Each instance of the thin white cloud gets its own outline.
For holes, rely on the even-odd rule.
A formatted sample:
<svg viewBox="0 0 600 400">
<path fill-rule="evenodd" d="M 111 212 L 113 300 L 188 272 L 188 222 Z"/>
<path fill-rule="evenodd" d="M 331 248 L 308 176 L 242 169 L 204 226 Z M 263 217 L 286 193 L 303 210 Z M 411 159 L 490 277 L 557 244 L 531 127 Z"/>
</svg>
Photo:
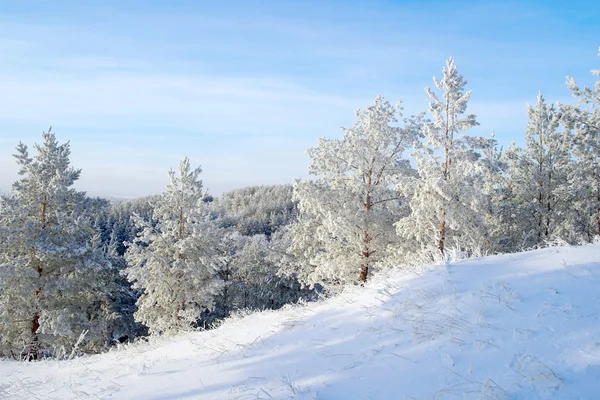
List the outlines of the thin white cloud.
<svg viewBox="0 0 600 400">
<path fill-rule="evenodd" d="M 0 87 L 12 95 L 0 97 L 0 119 L 47 122 L 55 120 L 57 125 L 64 121 L 81 125 L 95 125 L 99 118 L 104 118 L 103 125 L 119 124 L 119 118 L 144 119 L 148 122 L 156 122 L 183 129 L 193 127 L 197 130 L 220 133 L 260 132 L 264 130 L 274 133 L 284 129 L 314 126 L 319 121 L 348 108 L 351 100 L 301 87 L 284 81 L 213 77 L 165 75 L 123 74 L 102 74 L 98 76 L 67 77 L 56 74 L 33 75 L 0 76 Z"/>
</svg>

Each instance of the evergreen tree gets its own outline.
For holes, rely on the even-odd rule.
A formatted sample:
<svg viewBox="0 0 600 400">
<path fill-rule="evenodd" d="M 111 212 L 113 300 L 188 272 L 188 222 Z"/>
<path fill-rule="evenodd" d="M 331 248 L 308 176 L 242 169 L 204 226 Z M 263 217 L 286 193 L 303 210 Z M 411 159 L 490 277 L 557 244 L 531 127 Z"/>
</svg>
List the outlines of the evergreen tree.
<svg viewBox="0 0 600 400">
<path fill-rule="evenodd" d="M 515 223 L 514 203 L 512 199 L 512 188 L 509 182 L 509 166 L 507 156 L 507 152 L 500 148 L 493 132 L 490 138 L 478 137 L 465 137 L 471 148 L 476 150 L 480 157 L 478 161 L 483 170 L 481 184 L 483 193 L 487 198 L 487 208 L 485 214 L 485 224 L 490 236 L 489 250 L 496 252 L 510 252 L 514 247 L 513 227 Z"/>
<path fill-rule="evenodd" d="M 459 133 L 478 125 L 475 115 L 464 115 L 471 95 L 471 91 L 465 92 L 466 81 L 460 74 L 452 57 L 446 63 L 441 80 L 434 78 L 435 86 L 442 91 L 440 97 L 430 88 L 426 89 L 430 103 L 430 111 L 434 120 L 423 125 L 424 142 L 419 145 L 414 155 L 417 164 L 418 176 L 405 178 L 396 188 L 410 199 L 411 214 L 397 222 L 397 231 L 413 248 L 426 253 L 431 252 L 434 246 L 443 254 L 449 247 L 459 247 L 470 251 L 480 248 L 487 240 L 487 233 L 485 227 L 485 217 L 488 206 L 481 185 L 483 169 L 473 148 L 469 145 L 470 141 Z"/>
<path fill-rule="evenodd" d="M 388 257 L 390 244 L 396 241 L 393 224 L 405 212 L 403 198 L 391 189 L 402 176 L 412 172 L 408 161 L 403 159 L 403 151 L 414 142 L 414 121 L 407 121 L 407 127 L 394 126 L 402 108 L 392 106 L 379 95 L 372 106 L 356 112 L 357 120 L 351 129 L 344 129 L 343 139 L 320 139 L 318 146 L 307 151 L 312 161 L 308 171 L 317 178 L 313 181 L 297 182 L 294 187 L 294 197 L 299 203 L 300 216 L 298 221 L 292 228 L 293 245 L 292 249 L 299 257 L 300 265 L 295 272 L 302 283 L 312 285 L 317 284 L 328 285 L 366 281 L 373 266 Z"/>
<path fill-rule="evenodd" d="M 296 302 L 301 298 L 310 295 L 310 291 L 301 289 L 299 282 L 292 276 L 282 276 L 277 274 L 279 267 L 278 263 L 279 259 L 274 251 L 273 247 L 278 245 L 277 238 L 270 240 L 266 235 L 255 235 L 247 238 L 243 247 L 236 258 L 234 275 L 236 282 L 236 298 L 233 304 L 238 308 L 263 309 L 277 309 L 286 304 Z"/>
<path fill-rule="evenodd" d="M 567 85 L 579 102 L 577 106 L 562 106 L 562 121 L 566 128 L 573 131 L 573 150 L 572 154 L 574 163 L 569 177 L 571 198 L 570 209 L 573 217 L 572 224 L 575 234 L 579 235 L 582 240 L 591 241 L 600 234 L 600 79 L 595 82 L 594 88 L 580 87 L 573 78 L 567 78 Z M 593 75 L 600 77 L 600 70 L 592 70 Z"/>
<path fill-rule="evenodd" d="M 215 320 L 226 318 L 234 309 L 240 308 L 237 301 L 239 289 L 239 276 L 237 267 L 239 255 L 247 241 L 248 237 L 241 234 L 230 226 L 222 227 L 221 225 L 215 232 L 217 238 L 215 248 L 215 254 L 214 261 L 217 266 L 218 276 L 222 283 L 222 288 L 221 292 L 215 299 L 215 304 L 213 308 L 210 312 L 203 315 L 203 323 L 211 325 Z M 218 223 L 224 223 L 220 220 Z"/>
<path fill-rule="evenodd" d="M 185 158 L 180 164 L 178 176 L 172 169 L 169 173 L 170 182 L 167 188 L 155 205 L 152 222 L 134 215 L 135 225 L 141 231 L 130 245 L 125 256 L 129 265 L 124 272 L 135 288 L 143 291 L 137 302 L 138 309 L 135 315 L 136 320 L 146 325 L 151 333 L 160 333 L 185 329 L 195 325 L 205 310 L 212 307 L 215 296 L 219 294 L 222 285 L 217 276 L 218 268 L 214 261 L 215 255 L 215 237 L 213 233 L 213 225 L 208 221 L 203 200 L 206 195 L 202 186 L 202 181 L 198 179 L 201 169 L 191 169 L 189 159 Z"/>
<path fill-rule="evenodd" d="M 18 354 L 31 360 L 48 355 L 62 356 L 71 352 L 78 346 L 83 350 L 96 351 L 107 342 L 109 320 L 115 316 L 107 297 L 112 287 L 110 262 L 101 247 L 99 234 L 92 227 L 92 213 L 84 193 L 75 190 L 72 186 L 80 175 L 80 170 L 72 168 L 69 161 L 70 149 L 69 143 L 59 144 L 53 132 L 49 131 L 42 134 L 43 144 L 34 146 L 36 154 L 31 158 L 26 145 L 19 143 L 16 156 L 21 178 L 13 184 L 12 194 L 3 196 L 0 205 L 0 226 L 2 239 L 0 243 L 0 347 L 4 353 Z"/>
<path fill-rule="evenodd" d="M 511 222 L 516 244 L 525 248 L 541 244 L 550 239 L 562 236 L 563 220 L 569 208 L 566 185 L 571 165 L 569 135 L 559 129 L 560 115 L 556 107 L 547 104 L 540 93 L 535 107 L 528 106 L 528 121 L 526 133 L 526 147 L 522 149 L 513 144 L 507 151 L 510 175 L 509 184 L 512 196 L 512 206 L 515 217 Z"/>
</svg>

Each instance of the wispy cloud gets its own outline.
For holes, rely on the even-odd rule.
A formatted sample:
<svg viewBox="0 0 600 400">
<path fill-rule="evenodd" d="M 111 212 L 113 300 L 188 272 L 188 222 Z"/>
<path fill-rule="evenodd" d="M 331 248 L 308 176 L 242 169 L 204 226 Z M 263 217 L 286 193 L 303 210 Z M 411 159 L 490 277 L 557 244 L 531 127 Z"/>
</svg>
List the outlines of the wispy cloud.
<svg viewBox="0 0 600 400">
<path fill-rule="evenodd" d="M 196 131 L 222 134 L 263 132 L 276 133 L 284 129 L 301 130 L 350 108 L 352 102 L 347 99 L 326 93 L 322 93 L 286 82 L 271 80 L 169 75 L 123 74 L 100 74 L 96 76 L 64 77 L 59 74 L 47 75 L 23 75 L 7 79 L 0 76 L 0 86 L 12 95 L 0 98 L 0 118 L 15 120 L 55 121 L 59 125 L 64 123 L 85 126 L 94 125 L 102 118 L 104 126 L 119 125 L 120 119 L 139 120 L 145 125 L 156 123 L 182 129 L 193 127 Z"/>
<path fill-rule="evenodd" d="M 568 98 L 563 76 L 587 77 L 591 68 L 598 66 L 597 51 L 600 23 L 591 17 L 600 7 L 592 4 L 567 12 L 544 2 L 357 2 L 321 1 L 249 3 L 241 1 L 222 3 L 117 1 L 58 3 L 38 1 L 33 8 L 16 1 L 6 0 L 0 19 L 0 84 L 4 95 L 0 96 L 0 188 L 5 188 L 17 177 L 11 155 L 19 139 L 29 144 L 39 139 L 39 131 L 53 124 L 61 140 L 72 140 L 74 164 L 84 169 L 80 185 L 89 192 L 132 196 L 163 190 L 167 170 L 186 154 L 204 167 L 207 186 L 217 192 L 246 184 L 287 182 L 305 173 L 308 160 L 304 153 L 320 136 L 339 137 L 338 127 L 352 125 L 354 109 L 368 105 L 379 92 L 392 101 L 403 99 L 407 115 L 427 108 L 423 87 L 432 85 L 431 76 L 439 76 L 445 59 L 454 55 L 474 92 L 469 111 L 478 114 L 482 135 L 494 130 L 507 143 L 524 130 L 527 104 L 541 89 L 549 100 Z"/>
</svg>

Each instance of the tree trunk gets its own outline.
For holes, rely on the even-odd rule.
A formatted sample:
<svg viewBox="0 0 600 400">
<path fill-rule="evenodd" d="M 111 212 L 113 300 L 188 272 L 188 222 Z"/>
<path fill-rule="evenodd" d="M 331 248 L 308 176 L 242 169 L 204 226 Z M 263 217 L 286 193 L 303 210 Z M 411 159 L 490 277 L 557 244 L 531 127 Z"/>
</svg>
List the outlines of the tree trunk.
<svg viewBox="0 0 600 400">
<path fill-rule="evenodd" d="M 369 266 L 369 258 L 371 253 L 369 249 L 371 238 L 368 231 L 365 231 L 363 241 L 363 250 L 361 253 L 363 260 L 360 270 L 359 281 L 362 286 L 366 282 L 368 278 Z M 371 193 L 367 191 L 364 207 L 365 212 L 370 213 L 372 205 L 372 200 Z M 370 186 L 371 183 L 371 176 L 369 174 L 368 182 Z"/>
<path fill-rule="evenodd" d="M 182 240 L 183 238 L 184 229 L 183 218 L 183 209 L 180 209 L 179 215 L 178 232 L 178 236 L 179 240 Z"/>
<path fill-rule="evenodd" d="M 445 219 L 446 213 L 445 209 L 442 209 L 441 212 L 442 216 L 442 220 L 440 224 L 440 236 L 438 244 L 438 248 L 441 252 L 443 254 L 445 250 L 445 243 L 446 225 L 446 221 Z"/>
<path fill-rule="evenodd" d="M 543 207 L 543 194 L 542 190 L 543 184 L 541 179 L 538 179 L 538 203 L 539 207 L 538 212 L 539 210 L 538 231 L 538 240 L 540 243 L 543 235 L 543 226 L 544 222 L 543 221 L 543 215 L 542 211 Z M 540 168 L 541 170 L 541 165 Z"/>
<path fill-rule="evenodd" d="M 27 357 L 28 361 L 34 361 L 39 359 L 39 339 L 36 331 L 40 328 L 39 321 L 39 314 L 36 313 L 33 318 L 32 323 L 31 331 L 32 335 L 31 343 L 30 343 Z"/>
<path fill-rule="evenodd" d="M 597 231 L 597 234 L 600 235 L 600 206 L 598 206 L 596 210 Z M 599 205 L 600 203 L 600 181 L 597 181 L 597 201 Z"/>
<path fill-rule="evenodd" d="M 446 119 L 447 123 L 445 131 L 446 144 L 445 142 L 444 147 L 444 164 L 442 172 L 444 181 L 448 181 L 450 169 L 451 161 L 449 153 L 449 148 L 453 141 L 453 137 L 451 134 L 450 129 L 448 123 L 450 119 L 449 105 L 447 102 L 446 107 Z M 438 243 L 438 248 L 442 254 L 444 254 L 445 248 L 446 222 L 446 208 L 441 209 L 440 235 Z"/>
<path fill-rule="evenodd" d="M 39 360 L 39 338 L 37 332 L 40 326 L 39 321 L 39 311 L 36 311 L 31 322 L 31 341 L 27 357 L 29 361 Z M 40 218 L 41 226 L 41 230 L 45 229 L 47 225 L 46 214 L 47 214 L 48 198 L 46 194 L 41 204 L 41 213 Z M 38 299 L 42 289 L 41 282 L 40 285 L 35 291 L 34 295 L 36 303 L 38 303 Z M 38 265 L 37 268 L 38 278 L 41 278 L 43 271 L 42 265 Z"/>
<path fill-rule="evenodd" d="M 32 335 L 27 358 L 29 361 L 39 360 L 39 338 L 37 332 L 40 326 L 39 321 L 39 314 L 37 310 L 32 319 L 31 326 L 31 333 Z M 34 294 L 35 295 L 36 303 L 39 296 L 43 288 L 39 287 Z M 43 271 L 42 266 L 38 266 L 37 271 L 40 278 Z"/>
<path fill-rule="evenodd" d="M 367 280 L 369 267 L 367 262 L 365 262 L 361 267 L 359 280 L 363 285 Z"/>
<path fill-rule="evenodd" d="M 545 237 L 547 238 L 549 237 L 550 229 L 551 228 L 549 228 L 552 221 L 551 216 L 552 209 L 550 200 L 548 200 L 547 207 L 547 211 L 545 227 Z"/>
</svg>

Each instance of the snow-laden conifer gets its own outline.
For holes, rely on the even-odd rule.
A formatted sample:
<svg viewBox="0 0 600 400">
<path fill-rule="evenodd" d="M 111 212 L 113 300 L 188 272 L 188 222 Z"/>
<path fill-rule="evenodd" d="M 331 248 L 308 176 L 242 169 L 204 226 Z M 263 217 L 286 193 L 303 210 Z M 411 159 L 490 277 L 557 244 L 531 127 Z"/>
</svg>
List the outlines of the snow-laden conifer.
<svg viewBox="0 0 600 400">
<path fill-rule="evenodd" d="M 292 231 L 293 244 L 292 251 L 299 256 L 300 267 L 295 272 L 302 283 L 327 285 L 361 281 L 365 282 L 372 267 L 388 256 L 390 244 L 396 241 L 393 223 L 404 214 L 405 208 L 402 196 L 392 190 L 402 176 L 411 173 L 410 165 L 403 157 L 403 153 L 414 141 L 413 121 L 407 121 L 407 127 L 396 126 L 398 117 L 402 116 L 400 107 L 394 107 L 380 96 L 375 99 L 374 104 L 356 112 L 357 120 L 350 129 L 344 129 L 343 139 L 331 139 L 321 138 L 317 147 L 309 149 L 308 154 L 312 161 L 308 170 L 316 179 L 296 183 L 294 187 L 294 197 L 299 203 L 300 216 Z"/>
<path fill-rule="evenodd" d="M 278 274 L 283 256 L 287 254 L 286 250 L 289 246 L 287 238 L 282 238 L 283 232 L 278 230 L 269 236 L 262 234 L 247 236 L 241 234 L 232 226 L 225 228 L 221 227 L 214 231 L 216 240 L 214 261 L 217 267 L 219 278 L 222 282 L 222 291 L 215 299 L 215 307 L 208 313 L 203 314 L 202 319 L 203 325 L 209 326 L 217 320 L 228 316 L 232 311 L 247 309 L 255 310 L 270 309 L 276 309 L 286 304 L 297 302 L 301 298 L 311 297 L 312 291 L 302 288 L 294 275 L 286 275 Z"/>
<path fill-rule="evenodd" d="M 582 240 L 591 241 L 600 234 L 600 79 L 596 81 L 593 88 L 579 86 L 573 78 L 567 78 L 567 84 L 573 95 L 578 100 L 579 104 L 575 106 L 563 106 L 562 123 L 573 132 L 573 168 L 569 177 L 572 200 L 570 206 L 572 221 L 572 226 L 576 234 L 580 235 Z M 600 70 L 592 70 L 593 75 L 600 77 Z"/>
<path fill-rule="evenodd" d="M 20 179 L 13 184 L 11 194 L 2 196 L 0 204 L 0 299 L 0 347 L 2 352 L 35 359 L 41 356 L 70 354 L 76 344 L 83 350 L 97 350 L 107 342 L 108 320 L 114 316 L 107 299 L 108 293 L 112 288 L 110 263 L 100 245 L 99 234 L 91 227 L 92 217 L 85 194 L 72 188 L 81 171 L 70 166 L 70 143 L 59 144 L 53 132 L 42 133 L 43 143 L 34 145 L 36 155 L 30 156 L 26 145 L 20 143 L 15 154 L 19 168 Z M 77 342 L 83 332 L 85 340 Z"/>
<path fill-rule="evenodd" d="M 189 159 L 180 161 L 178 174 L 174 170 L 169 171 L 170 181 L 166 190 L 159 198 L 154 206 L 152 222 L 134 215 L 135 225 L 141 231 L 130 245 L 125 256 L 129 266 L 125 270 L 126 275 L 136 288 L 144 290 L 137 303 L 138 309 L 135 315 L 136 320 L 149 327 L 150 333 L 161 333 L 189 328 L 197 322 L 204 311 L 212 307 L 214 297 L 220 292 L 221 284 L 217 276 L 217 267 L 213 261 L 215 254 L 214 236 L 211 232 L 212 226 L 204 209 L 203 199 L 206 194 L 199 176 L 201 168 L 191 169 Z"/>
<path fill-rule="evenodd" d="M 571 167 L 570 150 L 570 136 L 560 129 L 560 113 L 554 105 L 548 105 L 540 93 L 535 106 L 528 106 L 528 120 L 526 132 L 526 147 L 521 148 L 513 144 L 507 150 L 510 178 L 508 182 L 510 188 L 513 218 L 509 220 L 512 226 L 514 241 L 513 250 L 535 246 L 568 232 L 561 232 L 564 227 L 563 222 L 570 206 L 568 192 L 566 186 Z"/>
<path fill-rule="evenodd" d="M 281 231 L 270 237 L 264 235 L 255 235 L 249 238 L 240 252 L 236 264 L 236 273 L 240 283 L 238 289 L 238 301 L 241 293 L 244 308 L 263 309 L 277 309 L 286 304 L 297 302 L 302 297 L 310 296 L 311 292 L 307 290 L 302 290 L 301 286 L 295 277 L 278 274 L 279 264 L 281 258 L 276 248 L 281 245 L 280 240 Z M 242 309 L 239 302 L 237 307 Z"/>
<path fill-rule="evenodd" d="M 397 229 L 400 236 L 412 243 L 417 251 L 431 252 L 435 246 L 443 255 L 446 249 L 457 247 L 469 250 L 478 249 L 487 238 L 485 219 L 487 200 L 482 191 L 481 179 L 483 171 L 477 155 L 469 145 L 469 141 L 461 133 L 477 125 L 476 116 L 469 114 L 465 114 L 472 91 L 465 91 L 466 81 L 459 72 L 454 60 L 450 58 L 446 63 L 441 80 L 434 78 L 435 85 L 442 92 L 438 95 L 430 88 L 425 89 L 429 98 L 432 121 L 424 124 L 422 132 L 425 139 L 418 147 L 414 155 L 417 164 L 418 176 L 405 178 L 396 188 L 410 199 L 411 214 L 397 223 Z"/>
<path fill-rule="evenodd" d="M 490 238 L 490 243 L 486 250 L 497 252 L 504 252 L 511 251 L 514 247 L 513 227 L 515 223 L 514 203 L 512 199 L 512 192 L 509 179 L 507 152 L 500 147 L 493 131 L 490 137 L 466 137 L 472 149 L 476 150 L 479 156 L 478 162 L 482 170 L 480 186 L 483 193 L 487 198 L 487 208 L 485 214 L 485 222 Z"/>
</svg>

